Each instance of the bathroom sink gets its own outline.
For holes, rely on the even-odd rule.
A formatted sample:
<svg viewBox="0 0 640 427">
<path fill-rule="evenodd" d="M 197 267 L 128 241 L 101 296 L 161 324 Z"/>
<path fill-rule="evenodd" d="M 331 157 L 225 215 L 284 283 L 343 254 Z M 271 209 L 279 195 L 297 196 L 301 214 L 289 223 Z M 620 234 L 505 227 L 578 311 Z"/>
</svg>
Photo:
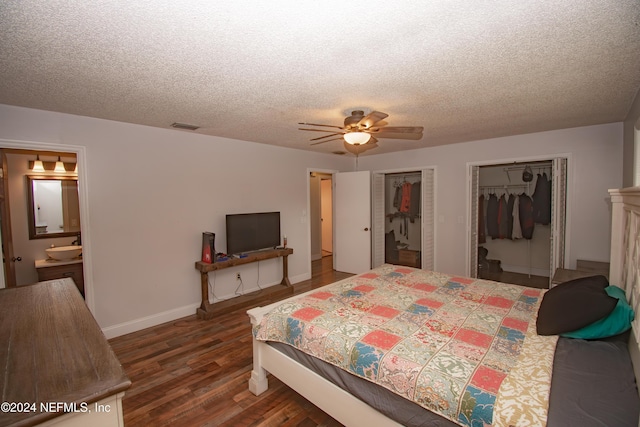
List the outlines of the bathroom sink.
<svg viewBox="0 0 640 427">
<path fill-rule="evenodd" d="M 45 250 L 49 258 L 57 260 L 70 260 L 77 257 L 81 255 L 82 251 L 82 246 L 77 246 L 67 246 L 55 247 L 49 248 Z"/>
</svg>

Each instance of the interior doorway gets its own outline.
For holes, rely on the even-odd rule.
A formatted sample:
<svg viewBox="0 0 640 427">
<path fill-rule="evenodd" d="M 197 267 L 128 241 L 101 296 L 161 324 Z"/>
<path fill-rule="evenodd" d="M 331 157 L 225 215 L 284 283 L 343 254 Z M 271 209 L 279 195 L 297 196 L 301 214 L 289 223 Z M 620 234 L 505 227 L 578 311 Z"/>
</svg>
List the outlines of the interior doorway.
<svg viewBox="0 0 640 427">
<path fill-rule="evenodd" d="M 314 261 L 329 256 L 333 255 L 333 181 L 331 173 L 321 172 L 310 172 L 309 182 L 310 194 L 310 213 L 309 213 L 311 233 L 311 260 Z"/>
<path fill-rule="evenodd" d="M 75 157 L 78 169 L 77 175 L 79 184 L 78 192 L 80 215 L 80 225 L 82 232 L 82 255 L 83 275 L 84 281 L 85 301 L 90 311 L 95 312 L 95 303 L 92 284 L 91 245 L 87 188 L 85 184 L 87 180 L 87 173 L 86 166 L 87 162 L 86 147 L 54 143 L 6 140 L 2 139 L 0 143 L 0 148 L 8 151 L 40 153 L 68 153 Z M 25 234 L 28 229 L 26 222 L 26 215 L 11 214 L 11 219 L 16 221 L 20 220 L 24 221 L 24 225 L 19 227 Z M 25 241 L 33 244 L 43 242 L 39 240 L 29 240 L 25 237 Z M 17 194 L 18 190 L 9 192 L 9 196 L 13 198 L 13 193 Z M 20 204 L 26 212 L 27 206 L 26 202 Z M 37 248 L 39 256 L 45 249 Z M 17 229 L 18 225 L 12 222 L 12 228 Z M 15 245 L 18 236 L 12 236 Z M 16 258 L 20 255 L 16 253 L 14 254 Z M 25 167 L 26 163 L 19 163 Z M 21 262 L 25 263 L 24 256 Z"/>
</svg>

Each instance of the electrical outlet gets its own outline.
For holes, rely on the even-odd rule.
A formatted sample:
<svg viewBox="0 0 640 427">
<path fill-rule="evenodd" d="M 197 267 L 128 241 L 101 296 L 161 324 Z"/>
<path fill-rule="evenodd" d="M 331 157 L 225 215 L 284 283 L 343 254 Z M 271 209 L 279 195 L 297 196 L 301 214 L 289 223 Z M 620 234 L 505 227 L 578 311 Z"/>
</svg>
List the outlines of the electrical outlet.
<svg viewBox="0 0 640 427">
<path fill-rule="evenodd" d="M 236 277 L 238 281 L 239 280 L 243 280 L 241 278 L 241 274 L 238 272 Z"/>
</svg>

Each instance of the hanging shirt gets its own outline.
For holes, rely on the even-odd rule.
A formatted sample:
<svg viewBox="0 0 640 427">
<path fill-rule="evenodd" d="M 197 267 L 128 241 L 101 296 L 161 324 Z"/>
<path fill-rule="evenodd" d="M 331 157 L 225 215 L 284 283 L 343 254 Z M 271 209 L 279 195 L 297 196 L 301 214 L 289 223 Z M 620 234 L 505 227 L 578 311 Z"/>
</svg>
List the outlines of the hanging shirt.
<svg viewBox="0 0 640 427">
<path fill-rule="evenodd" d="M 418 217 L 420 213 L 420 202 L 421 186 L 421 182 L 419 181 L 411 184 L 411 195 L 409 213 L 411 221 Z"/>
<path fill-rule="evenodd" d="M 514 196 L 514 200 L 512 212 L 513 216 L 513 227 L 511 235 L 511 239 L 515 240 L 523 238 L 521 226 L 520 222 L 519 207 L 519 197 Z"/>
<path fill-rule="evenodd" d="M 507 204 L 508 224 L 508 228 L 506 238 L 511 239 L 513 238 L 513 225 L 514 221 L 513 210 L 513 205 L 514 207 L 516 197 L 512 194 L 510 194 L 507 200 Z"/>
<path fill-rule="evenodd" d="M 499 236 L 498 219 L 498 212 L 499 204 L 497 196 L 494 194 L 490 194 L 487 207 L 486 222 L 487 220 L 487 235 L 492 238 L 496 240 Z"/>
<path fill-rule="evenodd" d="M 519 197 L 519 207 L 520 223 L 522 231 L 522 234 L 525 239 L 531 239 L 533 235 L 534 227 L 535 223 L 534 223 L 533 200 L 526 193 L 522 193 Z"/>
<path fill-rule="evenodd" d="M 484 216 L 484 209 L 485 199 L 484 195 L 480 195 L 478 202 L 478 244 L 486 243 L 486 228 L 485 224 L 486 224 Z"/>
<path fill-rule="evenodd" d="M 399 210 L 400 206 L 401 206 L 402 196 L 402 186 L 396 186 L 395 191 L 393 202 L 393 206 Z"/>
<path fill-rule="evenodd" d="M 551 184 L 545 173 L 537 175 L 536 186 L 532 197 L 533 201 L 534 221 L 541 224 L 546 225 L 551 222 Z"/>
<path fill-rule="evenodd" d="M 501 239 L 507 238 L 508 232 L 508 228 L 509 216 L 511 215 L 508 211 L 508 204 L 504 194 L 499 198 L 498 215 L 498 237 Z"/>
<path fill-rule="evenodd" d="M 412 187 L 411 183 L 407 182 L 405 182 L 402 187 L 402 198 L 400 207 L 399 211 L 405 213 L 409 212 L 410 207 L 411 203 L 411 187 Z"/>
</svg>

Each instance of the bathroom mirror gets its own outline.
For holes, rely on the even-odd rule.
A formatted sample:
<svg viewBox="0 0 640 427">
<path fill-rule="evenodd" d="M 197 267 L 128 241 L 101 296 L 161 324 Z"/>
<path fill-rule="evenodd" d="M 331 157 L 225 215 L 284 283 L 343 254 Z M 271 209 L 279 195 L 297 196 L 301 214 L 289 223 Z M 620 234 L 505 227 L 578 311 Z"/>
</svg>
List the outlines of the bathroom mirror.
<svg viewBox="0 0 640 427">
<path fill-rule="evenodd" d="M 78 192 L 78 181 L 76 177 L 70 176 L 27 176 L 29 239 L 53 238 L 76 235 L 81 232 L 80 223 L 80 216 Z"/>
</svg>

